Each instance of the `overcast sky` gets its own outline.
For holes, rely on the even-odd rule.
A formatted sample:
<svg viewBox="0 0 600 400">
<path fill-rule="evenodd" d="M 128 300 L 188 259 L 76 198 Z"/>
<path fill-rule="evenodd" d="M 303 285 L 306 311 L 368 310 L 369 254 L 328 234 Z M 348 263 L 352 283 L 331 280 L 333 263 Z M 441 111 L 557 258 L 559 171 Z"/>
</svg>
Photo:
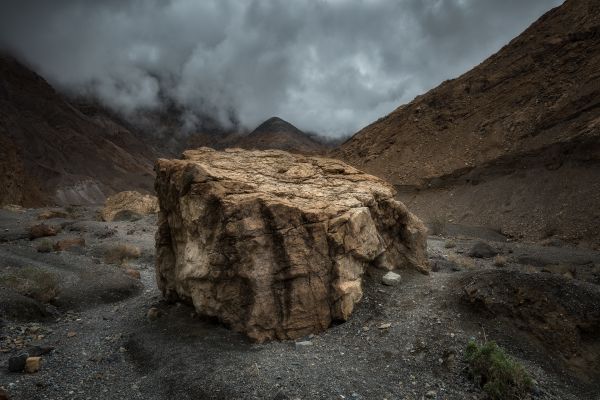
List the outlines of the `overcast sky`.
<svg viewBox="0 0 600 400">
<path fill-rule="evenodd" d="M 558 0 L 363 0 L 115 0 L 103 1 L 69 0 L 16 0 L 0 2 L 0 41 L 14 50 L 54 85 L 76 91 L 91 91 L 105 102 L 123 112 L 161 106 L 159 93 L 172 99 L 187 110 L 187 121 L 193 124 L 195 114 L 210 113 L 227 125 L 233 112 L 242 125 L 251 129 L 270 116 L 280 116 L 304 130 L 335 136 L 352 133 L 449 78 L 456 77 L 498 50 L 545 12 L 562 2 Z"/>
</svg>

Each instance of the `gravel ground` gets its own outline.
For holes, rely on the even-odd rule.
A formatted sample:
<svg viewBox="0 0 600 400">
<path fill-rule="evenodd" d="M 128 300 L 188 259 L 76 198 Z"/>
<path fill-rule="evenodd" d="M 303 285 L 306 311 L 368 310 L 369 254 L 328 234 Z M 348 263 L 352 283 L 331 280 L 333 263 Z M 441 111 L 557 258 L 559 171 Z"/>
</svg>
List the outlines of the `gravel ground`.
<svg viewBox="0 0 600 400">
<path fill-rule="evenodd" d="M 2 321 L 0 325 L 0 385 L 8 391 L 11 399 L 280 399 L 482 399 L 485 394 L 466 377 L 463 353 L 469 338 L 494 339 L 525 365 L 537 382 L 536 399 L 600 399 L 598 382 L 586 382 L 557 364 L 514 332 L 514 326 L 478 315 L 460 301 L 460 278 L 475 271 L 493 268 L 491 259 L 474 261 L 472 265 L 462 268 L 448 261 L 447 255 L 466 253 L 475 239 L 465 237 L 454 239 L 457 247 L 445 248 L 445 239 L 432 237 L 429 241 L 429 253 L 438 270 L 428 276 L 405 271 L 398 286 L 391 287 L 380 284 L 381 271 L 373 271 L 365 280 L 365 295 L 350 320 L 321 334 L 293 342 L 253 343 L 213 321 L 201 318 L 188 305 L 163 303 L 154 281 L 153 254 L 155 217 L 147 217 L 138 221 L 106 223 L 94 221 L 96 209 L 81 209 L 76 219 L 50 220 L 46 223 L 65 226 L 59 236 L 50 239 L 84 237 L 87 247 L 56 253 L 41 254 L 35 251 L 36 241 L 26 240 L 26 228 L 34 221 L 39 209 L 20 214 L 0 211 L 0 268 L 28 264 L 54 271 L 67 280 L 51 317 L 43 321 Z M 567 249 L 554 249 L 500 242 L 493 244 L 507 256 L 507 268 L 519 267 L 519 257 L 526 254 L 535 259 L 553 254 L 551 261 L 557 264 L 579 259 L 584 267 L 598 262 L 598 254 Z M 121 267 L 106 265 L 102 257 L 107 248 L 120 243 L 132 244 L 141 248 L 141 257 L 127 265 L 140 271 L 141 280 L 133 286 Z M 34 374 L 8 373 L 7 359 L 32 345 L 53 346 L 54 350 L 42 357 L 42 369 Z M 156 307 L 159 316 L 151 320 L 147 316 L 150 307 Z M 108 292 L 107 296 L 95 296 L 100 291 Z M 67 293 L 71 300 L 59 302 Z"/>
</svg>

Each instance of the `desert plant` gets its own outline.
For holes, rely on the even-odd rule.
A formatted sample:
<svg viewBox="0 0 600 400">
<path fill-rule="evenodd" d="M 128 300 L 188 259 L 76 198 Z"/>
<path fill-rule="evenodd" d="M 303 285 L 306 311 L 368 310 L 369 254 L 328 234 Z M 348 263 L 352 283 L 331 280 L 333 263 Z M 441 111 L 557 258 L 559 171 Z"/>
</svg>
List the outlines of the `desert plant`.
<svg viewBox="0 0 600 400">
<path fill-rule="evenodd" d="M 533 381 L 523 366 L 509 356 L 493 341 L 485 342 L 480 346 L 472 340 L 467 345 L 465 356 L 469 367 L 470 374 L 475 380 L 492 399 L 497 400 L 520 399 L 525 397 L 533 389 Z"/>
<path fill-rule="evenodd" d="M 48 253 L 53 251 L 53 244 L 51 240 L 47 239 L 44 239 L 38 243 L 36 247 L 37 252 L 44 253 Z"/>
<path fill-rule="evenodd" d="M 455 248 L 456 246 L 456 242 L 454 240 L 450 239 L 445 241 L 444 247 L 448 249 L 451 248 Z"/>
<path fill-rule="evenodd" d="M 49 302 L 56 298 L 59 292 L 59 286 L 57 277 L 52 273 L 33 267 L 24 267 L 20 268 L 10 268 L 4 274 L 0 275 L 0 285 L 10 288 L 23 295 L 32 298 L 41 302 Z"/>
<path fill-rule="evenodd" d="M 105 254 L 105 262 L 112 264 L 125 265 L 130 260 L 140 258 L 141 252 L 139 248 L 135 246 L 128 244 L 120 244 L 115 246 L 108 249 Z"/>
<path fill-rule="evenodd" d="M 493 265 L 497 267 L 504 267 L 507 265 L 507 261 L 508 261 L 506 257 L 502 255 L 499 254 L 495 256 L 493 260 Z"/>
<path fill-rule="evenodd" d="M 463 256 L 453 254 L 453 255 L 448 256 L 448 260 L 457 266 L 463 269 L 471 269 L 475 268 L 475 262 L 471 258 Z"/>
<path fill-rule="evenodd" d="M 431 234 L 436 235 L 445 235 L 447 232 L 447 217 L 444 215 L 439 214 L 435 214 L 431 217 L 430 222 Z"/>
</svg>

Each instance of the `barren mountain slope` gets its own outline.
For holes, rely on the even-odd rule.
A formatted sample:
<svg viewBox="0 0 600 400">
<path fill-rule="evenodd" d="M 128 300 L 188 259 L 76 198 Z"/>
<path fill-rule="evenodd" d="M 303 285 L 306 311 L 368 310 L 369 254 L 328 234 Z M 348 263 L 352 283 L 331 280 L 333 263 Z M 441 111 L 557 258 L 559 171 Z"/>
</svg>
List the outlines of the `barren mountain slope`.
<svg viewBox="0 0 600 400">
<path fill-rule="evenodd" d="M 399 186 L 408 205 L 425 219 L 437 214 L 447 215 L 454 222 L 494 226 L 511 235 L 535 239 L 554 235 L 577 242 L 600 243 L 597 228 L 600 218 L 600 3 L 593 0 L 567 0 L 563 5 L 548 12 L 523 33 L 481 64 L 460 77 L 446 82 L 358 132 L 334 154 Z"/>
<path fill-rule="evenodd" d="M 0 140 L 3 144 L 0 148 L 0 157 L 4 160 L 1 169 L 11 172 L 0 175 L 0 183 L 11 188 L 8 194 L 0 198 L 1 203 L 14 202 L 29 205 L 44 203 L 91 203 L 101 201 L 106 195 L 115 191 L 134 188 L 150 190 L 152 186 L 152 162 L 155 156 L 153 151 L 141 139 L 119 124 L 106 118 L 102 120 L 84 115 L 70 104 L 42 78 L 9 56 L 0 55 Z"/>
<path fill-rule="evenodd" d="M 306 153 L 319 153 L 326 150 L 326 146 L 300 130 L 288 122 L 276 117 L 272 117 L 264 122 L 248 135 L 241 138 L 235 143 L 237 147 L 248 149 L 257 149 L 261 150 L 270 149 L 277 149 L 295 152 Z"/>
</svg>

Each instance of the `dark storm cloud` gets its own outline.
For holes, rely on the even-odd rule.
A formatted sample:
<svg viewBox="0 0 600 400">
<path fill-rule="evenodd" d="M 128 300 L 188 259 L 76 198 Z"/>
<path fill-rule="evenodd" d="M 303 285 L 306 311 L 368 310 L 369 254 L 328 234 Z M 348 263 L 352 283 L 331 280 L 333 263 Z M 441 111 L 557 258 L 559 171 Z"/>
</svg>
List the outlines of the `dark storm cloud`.
<svg viewBox="0 0 600 400">
<path fill-rule="evenodd" d="M 560 0 L 275 0 L 271 1 L 215 0 L 143 0 L 86 1 L 82 0 L 3 1 L 0 7 L 0 40 L 20 55 L 53 83 L 67 89 L 80 91 L 84 88 L 122 112 L 158 107 L 166 97 L 185 107 L 188 125 L 194 125 L 196 114 L 209 113 L 227 125 L 233 112 L 243 125 L 251 128 L 272 115 L 278 115 L 302 128 L 334 136 L 353 132 L 448 78 L 455 77 L 483 60 L 519 33 L 544 12 L 559 4 Z"/>
</svg>

